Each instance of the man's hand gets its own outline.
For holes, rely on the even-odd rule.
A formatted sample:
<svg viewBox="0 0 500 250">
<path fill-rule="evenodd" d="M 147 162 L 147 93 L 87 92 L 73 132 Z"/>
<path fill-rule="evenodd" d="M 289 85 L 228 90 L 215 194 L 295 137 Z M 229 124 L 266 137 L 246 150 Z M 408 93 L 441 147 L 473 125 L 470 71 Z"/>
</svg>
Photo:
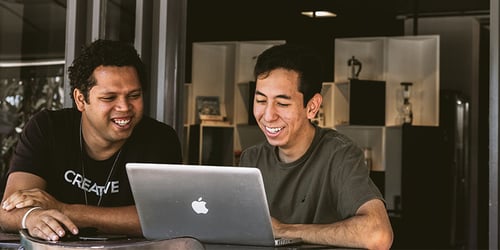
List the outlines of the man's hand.
<svg viewBox="0 0 500 250">
<path fill-rule="evenodd" d="M 47 209 L 36 209 L 29 213 L 25 220 L 25 224 L 31 236 L 47 240 L 56 241 L 63 237 L 67 233 L 78 234 L 78 228 L 68 217 L 57 210 L 53 209 L 45 210 Z M 66 232 L 65 227 L 70 231 Z"/>
<path fill-rule="evenodd" d="M 37 209 L 32 211 L 26 216 L 25 223 L 27 229 L 31 236 L 47 240 L 57 241 L 67 233 L 65 228 L 74 234 L 78 234 L 78 228 L 62 211 L 64 204 L 58 201 L 44 190 L 37 188 L 32 188 L 34 189 L 20 190 L 15 192 L 4 200 L 2 204 L 2 208 L 7 211 L 11 211 L 15 209 L 20 209 L 32 207 L 40 207 L 43 209 Z"/>
<path fill-rule="evenodd" d="M 21 208 L 37 206 L 46 209 L 54 209 L 62 211 L 64 204 L 58 201 L 52 196 L 45 191 L 38 188 L 26 190 L 20 190 L 15 192 L 7 198 L 6 198 L 2 204 L 2 208 L 7 211 L 17 208 Z"/>
<path fill-rule="evenodd" d="M 132 205 L 119 207 L 102 207 L 88 206 L 84 204 L 68 204 L 58 201 L 44 190 L 47 186 L 45 180 L 38 176 L 25 172 L 14 172 L 9 175 L 5 189 L 2 205 L 2 209 L 0 209 L 0 230 L 7 232 L 17 232 L 21 227 L 22 219 L 28 210 L 33 207 L 39 207 L 43 208 L 33 210 L 26 216 L 25 225 L 32 236 L 51 240 L 58 239 L 67 232 L 75 233 L 79 232 L 77 227 L 93 227 L 104 233 L 117 234 L 124 234 L 138 236 L 142 236 L 140 223 L 135 206 Z"/>
</svg>

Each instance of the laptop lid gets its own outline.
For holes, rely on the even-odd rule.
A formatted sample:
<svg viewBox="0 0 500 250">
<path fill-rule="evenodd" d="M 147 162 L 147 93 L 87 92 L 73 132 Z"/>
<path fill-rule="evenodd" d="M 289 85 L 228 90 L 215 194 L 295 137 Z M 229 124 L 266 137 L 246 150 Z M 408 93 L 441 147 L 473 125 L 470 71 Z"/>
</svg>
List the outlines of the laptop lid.
<svg viewBox="0 0 500 250">
<path fill-rule="evenodd" d="M 272 231 L 271 222 L 261 174 L 257 168 L 211 166 L 139 163 L 127 163 L 126 168 L 144 236 L 148 239 L 167 239 L 187 236 L 196 238 L 203 242 L 212 243 L 218 243 L 274 246 L 275 242 Z"/>
</svg>

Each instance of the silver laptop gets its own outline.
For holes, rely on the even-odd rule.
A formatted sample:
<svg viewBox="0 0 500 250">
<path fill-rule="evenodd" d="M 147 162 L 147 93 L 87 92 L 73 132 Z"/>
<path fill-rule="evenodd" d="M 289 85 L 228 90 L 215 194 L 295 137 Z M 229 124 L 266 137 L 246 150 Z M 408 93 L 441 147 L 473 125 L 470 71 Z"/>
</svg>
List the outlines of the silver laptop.
<svg viewBox="0 0 500 250">
<path fill-rule="evenodd" d="M 181 237 L 193 237 L 203 242 L 244 245 L 273 246 L 299 243 L 301 239 L 275 239 L 273 235 L 270 217 L 261 174 L 258 168 L 212 166 L 165 164 L 137 163 L 127 163 L 126 168 L 144 236 L 145 238 L 154 240 Z"/>
</svg>

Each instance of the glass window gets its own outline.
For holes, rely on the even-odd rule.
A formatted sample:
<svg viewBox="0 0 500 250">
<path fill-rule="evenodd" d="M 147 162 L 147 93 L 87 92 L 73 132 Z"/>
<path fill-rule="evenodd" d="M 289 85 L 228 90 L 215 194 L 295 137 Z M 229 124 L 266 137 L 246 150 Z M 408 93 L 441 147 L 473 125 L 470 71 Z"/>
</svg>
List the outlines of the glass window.
<svg viewBox="0 0 500 250">
<path fill-rule="evenodd" d="M 0 147 L 0 175 L 5 173 L 13 148 L 17 141 L 19 134 L 30 117 L 35 113 L 43 109 L 58 109 L 63 107 L 63 88 L 65 40 L 66 1 L 62 0 L 0 0 Z"/>
<path fill-rule="evenodd" d="M 0 0 L 0 61 L 11 60 L 35 60 L 59 58 L 64 58 L 65 36 L 66 1 L 30 0 L 18 1 L 10 0 Z"/>
<path fill-rule="evenodd" d="M 105 31 L 105 39 L 126 41 L 132 44 L 134 43 L 135 31 L 135 13 L 136 5 L 135 0 L 108 0 L 106 8 Z"/>
</svg>

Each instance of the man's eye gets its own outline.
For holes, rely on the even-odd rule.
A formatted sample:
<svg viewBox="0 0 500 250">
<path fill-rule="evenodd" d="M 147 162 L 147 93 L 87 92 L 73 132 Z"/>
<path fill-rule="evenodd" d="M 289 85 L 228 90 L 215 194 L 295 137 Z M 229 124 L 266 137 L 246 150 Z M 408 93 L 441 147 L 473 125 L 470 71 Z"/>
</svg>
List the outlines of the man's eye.
<svg viewBox="0 0 500 250">
<path fill-rule="evenodd" d="M 113 96 L 109 96 L 111 97 L 102 97 L 101 100 L 109 102 L 110 101 L 112 101 L 116 98 Z"/>
<path fill-rule="evenodd" d="M 137 99 L 141 97 L 143 95 L 140 93 L 135 93 L 137 94 L 133 94 L 129 95 L 129 98 L 133 99 Z"/>
<path fill-rule="evenodd" d="M 285 107 L 287 107 L 291 104 L 281 103 L 277 103 L 278 106 Z"/>
<path fill-rule="evenodd" d="M 255 99 L 255 102 L 258 103 L 264 103 L 267 101 L 265 100 L 261 100 Z"/>
</svg>

